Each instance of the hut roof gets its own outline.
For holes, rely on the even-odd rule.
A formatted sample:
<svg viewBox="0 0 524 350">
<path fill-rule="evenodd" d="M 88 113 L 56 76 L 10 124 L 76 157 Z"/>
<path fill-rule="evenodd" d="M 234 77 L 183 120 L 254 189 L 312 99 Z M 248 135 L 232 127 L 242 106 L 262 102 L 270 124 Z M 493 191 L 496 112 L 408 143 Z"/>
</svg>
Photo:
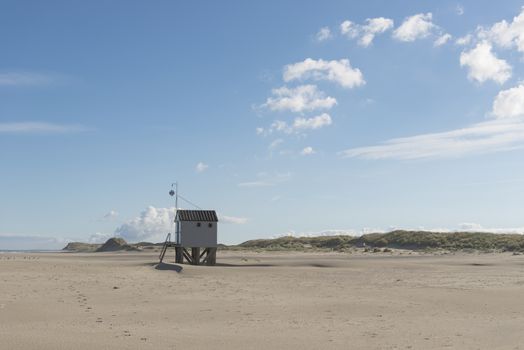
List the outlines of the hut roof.
<svg viewBox="0 0 524 350">
<path fill-rule="evenodd" d="M 178 209 L 176 213 L 175 221 L 199 221 L 214 222 L 218 222 L 218 218 L 215 210 L 182 210 Z"/>
</svg>

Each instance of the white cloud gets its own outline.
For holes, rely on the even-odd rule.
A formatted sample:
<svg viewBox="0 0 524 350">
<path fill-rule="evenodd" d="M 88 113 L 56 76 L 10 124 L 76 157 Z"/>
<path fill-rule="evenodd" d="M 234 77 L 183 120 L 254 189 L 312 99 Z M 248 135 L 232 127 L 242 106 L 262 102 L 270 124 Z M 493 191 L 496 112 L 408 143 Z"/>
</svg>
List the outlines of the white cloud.
<svg viewBox="0 0 524 350">
<path fill-rule="evenodd" d="M 497 58 L 492 52 L 492 45 L 486 41 L 478 43 L 476 47 L 468 51 L 460 53 L 460 65 L 468 67 L 468 78 L 482 83 L 488 80 L 492 80 L 500 84 L 501 84 L 508 80 L 511 76 L 511 67 L 505 60 Z"/>
<path fill-rule="evenodd" d="M 346 36 L 351 39 L 352 39 L 358 36 L 359 30 L 357 25 L 356 25 L 352 22 L 348 20 L 346 20 L 340 24 L 340 30 L 341 34 Z"/>
<path fill-rule="evenodd" d="M 40 122 L 14 122 L 8 123 L 0 123 L 0 133 L 65 133 L 78 132 L 87 130 L 86 128 L 80 125 L 56 124 L 52 123 Z"/>
<path fill-rule="evenodd" d="M 393 33 L 393 37 L 399 41 L 410 42 L 429 36 L 433 30 L 438 27 L 432 23 L 432 13 L 425 13 L 427 14 L 420 13 L 407 18 L 404 21 Z"/>
<path fill-rule="evenodd" d="M 5 72 L 0 74 L 0 86 L 37 86 L 48 85 L 53 83 L 57 81 L 57 77 L 55 77 L 43 74 L 27 72 Z"/>
<path fill-rule="evenodd" d="M 306 155 L 311 155 L 317 153 L 314 150 L 311 146 L 308 146 L 304 148 L 300 153 L 300 154 L 305 156 Z"/>
<path fill-rule="evenodd" d="M 123 238 L 130 243 L 134 242 L 145 241 L 160 242 L 164 241 L 168 232 L 173 232 L 174 228 L 173 223 L 175 216 L 175 207 L 165 208 L 157 208 L 150 205 L 136 217 L 124 223 L 114 231 L 113 235 L 98 233 L 90 236 L 90 242 L 95 243 L 105 242 L 107 239 L 115 236 Z M 243 224 L 247 222 L 247 218 L 228 216 L 219 216 L 220 223 Z"/>
<path fill-rule="evenodd" d="M 314 117 L 306 118 L 296 117 L 291 125 L 289 125 L 285 121 L 277 120 L 272 123 L 269 129 L 269 133 L 276 132 L 281 132 L 289 134 L 302 132 L 308 130 L 313 130 L 321 128 L 332 124 L 332 120 L 329 114 L 325 113 Z"/>
<path fill-rule="evenodd" d="M 317 60 L 308 58 L 303 61 L 285 66 L 284 70 L 283 79 L 287 82 L 295 80 L 303 80 L 307 79 L 320 80 L 327 80 L 338 84 L 346 88 L 350 88 L 357 87 L 366 83 L 365 82 L 362 73 L 358 68 L 352 68 L 349 60 L 347 59 L 326 61 L 321 59 Z"/>
<path fill-rule="evenodd" d="M 332 124 L 332 120 L 329 114 L 325 113 L 311 118 L 295 118 L 293 125 L 293 129 L 298 130 L 310 129 L 312 130 L 324 127 Z"/>
<path fill-rule="evenodd" d="M 460 4 L 458 4 L 455 9 L 455 11 L 457 15 L 462 16 L 464 13 L 464 7 Z"/>
<path fill-rule="evenodd" d="M 376 233 L 385 233 L 397 230 L 435 232 L 443 232 L 447 233 L 458 232 L 478 232 L 500 234 L 524 234 L 524 227 L 506 228 L 487 228 L 475 223 L 462 223 L 456 228 L 432 228 L 418 227 L 414 228 L 404 227 L 390 227 L 386 229 L 380 228 L 367 228 L 367 227 L 360 229 L 330 229 L 319 231 L 301 231 L 299 232 L 292 230 L 276 235 L 270 237 L 270 238 L 293 237 L 314 237 L 337 236 L 349 236 L 358 237 L 365 234 Z"/>
<path fill-rule="evenodd" d="M 463 223 L 459 224 L 459 230 L 470 231 L 477 231 L 482 230 L 482 225 L 474 223 Z"/>
<path fill-rule="evenodd" d="M 434 46 L 437 47 L 441 46 L 447 43 L 452 37 L 450 34 L 446 33 L 437 38 L 434 43 Z"/>
<path fill-rule="evenodd" d="M 139 216 L 123 224 L 115 230 L 115 236 L 119 236 L 130 242 L 146 241 L 147 240 L 157 242 L 163 241 L 168 233 L 171 229 L 175 214 L 175 208 L 157 208 L 150 206 L 141 212 Z"/>
<path fill-rule="evenodd" d="M 503 20 L 494 24 L 491 28 L 487 29 L 480 28 L 479 33 L 479 37 L 482 39 L 486 39 L 503 48 L 517 48 L 517 51 L 524 52 L 524 6 L 520 14 L 512 19 L 514 20 L 510 23 L 504 20 Z"/>
<path fill-rule="evenodd" d="M 359 231 L 351 229 L 344 230 L 336 229 L 328 229 L 330 230 L 317 231 L 297 232 L 293 230 L 290 230 L 284 233 L 277 235 L 271 237 L 271 238 L 290 237 L 311 237 L 334 236 L 358 236 L 365 233 L 363 231 Z M 382 232 L 380 231 L 372 231 L 375 232 Z"/>
<path fill-rule="evenodd" d="M 457 38 L 455 42 L 456 45 L 463 46 L 468 45 L 472 40 L 472 36 L 471 34 L 467 34 L 467 35 Z"/>
<path fill-rule="evenodd" d="M 376 18 L 370 18 L 366 19 L 366 24 L 362 25 L 355 24 L 351 21 L 347 20 L 341 23 L 340 28 L 341 34 L 342 34 L 350 39 L 354 39 L 358 37 L 358 44 L 364 47 L 368 47 L 373 41 L 376 35 L 381 34 L 393 28 L 394 24 L 393 20 L 388 18 L 380 17 Z"/>
<path fill-rule="evenodd" d="M 196 164 L 195 170 L 197 173 L 201 173 L 205 171 L 209 168 L 209 165 L 206 164 L 202 162 L 200 162 Z"/>
<path fill-rule="evenodd" d="M 219 215 L 219 222 L 227 224 L 245 224 L 248 222 L 248 218 L 239 217 L 229 216 L 225 216 L 221 215 L 220 217 Z"/>
<path fill-rule="evenodd" d="M 315 37 L 318 42 L 320 42 L 328 40 L 332 38 L 333 36 L 330 29 L 327 27 L 322 27 L 317 33 Z"/>
<path fill-rule="evenodd" d="M 515 87 L 505 90 L 499 92 L 494 101 L 493 106 L 492 113 L 495 117 L 500 118 L 505 118 L 524 117 L 524 85 L 521 84 Z"/>
<path fill-rule="evenodd" d="M 474 124 L 468 127 L 445 132 L 425 134 L 409 137 L 391 139 L 378 145 L 354 148 L 341 152 L 342 157 L 372 159 L 399 159 L 403 160 L 414 159 L 445 158 L 460 157 L 468 155 L 492 153 L 524 148 L 524 122 L 514 119 L 506 120 L 502 119 Z"/>
<path fill-rule="evenodd" d="M 484 227 L 480 224 L 476 223 L 460 223 L 458 229 L 451 230 L 453 231 L 477 232 L 489 233 L 502 234 L 524 234 L 524 227 L 516 228 L 488 228 Z"/>
<path fill-rule="evenodd" d="M 302 85 L 295 88 L 283 87 L 272 90 L 273 97 L 268 98 L 263 106 L 275 111 L 284 111 L 288 110 L 294 112 L 298 112 L 311 111 L 319 109 L 330 109 L 338 103 L 335 98 L 327 96 L 314 85 Z"/>
<path fill-rule="evenodd" d="M 290 173 L 274 173 L 272 174 L 264 172 L 260 172 L 262 173 L 257 174 L 257 179 L 253 181 L 244 182 L 238 183 L 238 187 L 252 188 L 253 187 L 272 187 L 288 181 L 292 178 Z"/>
<path fill-rule="evenodd" d="M 384 32 L 392 28 L 394 24 L 393 20 L 387 18 L 381 17 L 376 18 L 366 19 L 367 24 L 361 27 L 362 35 L 359 40 L 359 44 L 365 47 L 369 46 L 372 42 L 375 36 Z"/>
</svg>

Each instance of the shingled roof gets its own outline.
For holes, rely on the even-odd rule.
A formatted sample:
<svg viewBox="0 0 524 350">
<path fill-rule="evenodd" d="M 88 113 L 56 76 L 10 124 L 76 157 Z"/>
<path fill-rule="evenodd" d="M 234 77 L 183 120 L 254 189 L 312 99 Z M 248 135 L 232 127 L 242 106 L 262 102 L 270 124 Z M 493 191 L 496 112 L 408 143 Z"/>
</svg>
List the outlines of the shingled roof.
<svg viewBox="0 0 524 350">
<path fill-rule="evenodd" d="M 178 209 L 176 213 L 176 217 L 175 221 L 193 221 L 214 222 L 218 222 L 218 218 L 216 212 L 213 210 L 182 210 Z"/>
</svg>

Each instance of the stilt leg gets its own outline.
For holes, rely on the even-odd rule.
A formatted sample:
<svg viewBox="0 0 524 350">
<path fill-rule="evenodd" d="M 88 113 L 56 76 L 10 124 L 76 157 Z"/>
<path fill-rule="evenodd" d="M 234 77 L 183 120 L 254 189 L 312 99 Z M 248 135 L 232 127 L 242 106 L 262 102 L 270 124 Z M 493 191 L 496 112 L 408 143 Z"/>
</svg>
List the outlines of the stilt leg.
<svg viewBox="0 0 524 350">
<path fill-rule="evenodd" d="M 193 247 L 192 250 L 192 263 L 195 265 L 199 265 L 200 261 L 200 248 L 198 247 Z"/>
<path fill-rule="evenodd" d="M 216 256 L 217 248 L 208 248 L 208 253 L 206 261 L 206 265 L 213 266 L 216 264 Z"/>
<path fill-rule="evenodd" d="M 175 247 L 175 263 L 182 264 L 183 264 L 183 252 L 182 247 Z"/>
</svg>

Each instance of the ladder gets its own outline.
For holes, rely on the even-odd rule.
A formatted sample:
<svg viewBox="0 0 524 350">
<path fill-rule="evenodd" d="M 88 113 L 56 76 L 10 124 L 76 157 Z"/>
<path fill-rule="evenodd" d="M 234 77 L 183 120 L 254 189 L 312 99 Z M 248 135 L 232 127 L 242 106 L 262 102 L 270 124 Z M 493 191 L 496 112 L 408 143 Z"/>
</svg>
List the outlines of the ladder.
<svg viewBox="0 0 524 350">
<path fill-rule="evenodd" d="M 162 263 L 162 262 L 167 250 L 167 248 L 171 246 L 171 233 L 168 233 L 165 241 L 160 252 L 159 259 L 159 264 Z"/>
</svg>

